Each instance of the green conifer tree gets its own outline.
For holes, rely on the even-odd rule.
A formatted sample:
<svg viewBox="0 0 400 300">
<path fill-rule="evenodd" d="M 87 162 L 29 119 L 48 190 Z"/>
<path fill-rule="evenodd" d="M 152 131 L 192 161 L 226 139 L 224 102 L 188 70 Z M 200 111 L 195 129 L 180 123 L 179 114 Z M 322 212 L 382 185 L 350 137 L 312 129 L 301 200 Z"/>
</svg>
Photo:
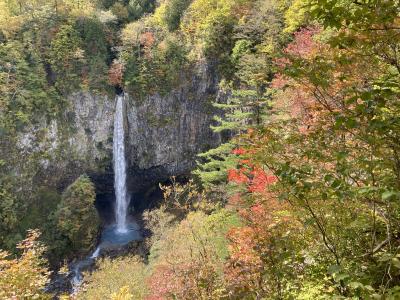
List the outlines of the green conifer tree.
<svg viewBox="0 0 400 300">
<path fill-rule="evenodd" d="M 253 87 L 238 89 L 231 89 L 229 93 L 231 95 L 226 103 L 214 103 L 213 105 L 223 112 L 223 116 L 215 116 L 214 119 L 218 124 L 212 127 L 213 131 L 217 133 L 228 133 L 231 138 L 226 142 L 217 147 L 199 155 L 200 159 L 198 163 L 198 168 L 192 173 L 200 179 L 202 185 L 206 188 L 211 188 L 216 185 L 226 182 L 228 171 L 236 167 L 240 158 L 237 150 L 241 149 L 245 141 L 239 136 L 250 128 L 255 127 L 262 124 L 265 114 L 265 110 L 267 106 L 267 96 L 264 91 Z"/>
</svg>

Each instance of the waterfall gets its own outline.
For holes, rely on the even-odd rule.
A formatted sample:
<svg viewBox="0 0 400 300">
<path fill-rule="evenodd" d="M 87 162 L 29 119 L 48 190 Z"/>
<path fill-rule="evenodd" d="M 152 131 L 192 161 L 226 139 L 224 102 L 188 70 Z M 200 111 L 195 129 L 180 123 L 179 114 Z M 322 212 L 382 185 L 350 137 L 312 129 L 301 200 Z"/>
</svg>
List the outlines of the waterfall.
<svg viewBox="0 0 400 300">
<path fill-rule="evenodd" d="M 85 258 L 76 262 L 71 265 L 71 275 L 72 295 L 76 295 L 82 285 L 83 275 L 82 271 L 92 266 L 102 251 L 108 247 L 112 250 L 112 245 L 125 245 L 134 240 L 141 240 L 142 238 L 139 225 L 132 219 L 128 225 L 127 218 L 127 210 L 129 205 L 130 199 L 127 194 L 126 179 L 125 140 L 124 113 L 124 95 L 118 95 L 116 98 L 116 106 L 114 120 L 113 153 L 114 169 L 114 182 L 116 202 L 115 211 L 115 215 L 116 223 L 105 227 L 101 235 L 100 243 L 93 253 Z"/>
<path fill-rule="evenodd" d="M 126 172 L 125 149 L 124 115 L 124 95 L 118 95 L 116 101 L 116 108 L 114 120 L 113 154 L 114 164 L 114 182 L 116 201 L 115 216 L 116 218 L 117 232 L 122 233 L 127 232 L 127 210 L 129 203 L 129 199 L 127 194 L 126 181 Z"/>
<path fill-rule="evenodd" d="M 96 259 L 100 254 L 101 249 L 100 246 L 98 246 L 95 251 L 94 251 L 90 257 L 92 259 Z"/>
</svg>

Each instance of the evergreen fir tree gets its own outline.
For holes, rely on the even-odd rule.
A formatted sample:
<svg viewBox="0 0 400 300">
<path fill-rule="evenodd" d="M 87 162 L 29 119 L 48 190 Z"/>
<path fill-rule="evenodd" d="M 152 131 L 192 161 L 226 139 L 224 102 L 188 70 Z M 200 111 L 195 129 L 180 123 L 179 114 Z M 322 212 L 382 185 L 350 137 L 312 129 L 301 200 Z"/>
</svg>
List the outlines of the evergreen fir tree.
<svg viewBox="0 0 400 300">
<path fill-rule="evenodd" d="M 246 132 L 249 128 L 256 127 L 262 124 L 265 114 L 265 110 L 267 106 L 267 95 L 264 90 L 253 87 L 238 89 L 230 89 L 231 95 L 226 103 L 214 103 L 213 106 L 223 111 L 223 116 L 215 116 L 214 118 L 218 125 L 211 127 L 215 133 L 220 133 L 227 132 L 231 135 L 231 139 L 217 147 L 199 155 L 200 159 L 198 163 L 198 168 L 192 173 L 200 179 L 202 185 L 206 188 L 212 188 L 213 186 L 226 182 L 228 171 L 235 168 L 239 162 L 241 149 L 244 144 L 243 138 L 238 138 L 241 134 Z"/>
</svg>

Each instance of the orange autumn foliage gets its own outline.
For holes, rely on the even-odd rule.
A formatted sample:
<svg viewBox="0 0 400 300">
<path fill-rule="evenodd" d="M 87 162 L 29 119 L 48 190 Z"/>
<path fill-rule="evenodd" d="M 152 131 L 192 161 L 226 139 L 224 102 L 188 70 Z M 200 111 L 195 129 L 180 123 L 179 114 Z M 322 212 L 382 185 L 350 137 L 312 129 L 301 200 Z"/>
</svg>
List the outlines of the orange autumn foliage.
<svg viewBox="0 0 400 300">
<path fill-rule="evenodd" d="M 151 291 L 150 295 L 146 297 L 146 300 L 177 299 L 212 299 L 212 295 L 217 288 L 218 282 L 217 283 L 216 271 L 211 261 L 203 260 L 197 260 L 193 259 L 191 262 L 179 264 L 159 265 L 154 272 L 154 275 L 150 277 L 147 283 Z"/>
<path fill-rule="evenodd" d="M 108 75 L 108 80 L 111 85 L 116 86 L 120 86 L 122 83 L 124 68 L 123 64 L 119 63 L 121 62 L 114 61 L 109 70 Z"/>
<path fill-rule="evenodd" d="M 276 199 L 273 193 L 264 190 L 263 194 L 258 196 L 255 204 L 247 208 L 242 208 L 238 210 L 246 225 L 242 227 L 234 228 L 228 233 L 230 256 L 225 268 L 225 276 L 228 289 L 233 296 L 237 297 L 247 297 L 255 291 L 266 291 L 275 289 L 278 283 L 274 281 L 273 276 L 276 268 L 281 268 L 275 262 L 274 257 L 278 256 L 285 252 L 288 246 L 284 237 L 287 232 L 291 230 L 295 232 L 300 226 L 288 212 L 289 208 L 288 205 Z M 271 277 L 267 283 L 266 277 Z"/>
<path fill-rule="evenodd" d="M 152 47 L 154 45 L 155 41 L 155 37 L 153 33 L 149 31 L 145 32 L 146 33 L 141 34 L 140 39 L 140 44 L 144 46 L 142 47 L 148 48 Z"/>
<path fill-rule="evenodd" d="M 327 129 L 336 121 L 331 114 L 353 111 L 357 104 L 363 103 L 361 99 L 354 103 L 347 103 L 343 100 L 357 95 L 353 91 L 365 89 L 365 83 L 378 78 L 380 66 L 373 68 L 362 57 L 346 49 L 333 49 L 327 44 L 322 42 L 319 36 L 321 29 L 314 27 L 302 29 L 294 35 L 294 39 L 284 51 L 284 56 L 275 60 L 275 64 L 280 71 L 275 76 L 270 86 L 277 90 L 273 111 L 284 112 L 297 122 L 300 133 L 306 134 L 311 131 L 322 129 Z M 323 55 L 324 61 L 320 60 Z"/>
<path fill-rule="evenodd" d="M 278 180 L 276 176 L 253 163 L 251 159 L 241 160 L 242 165 L 237 169 L 228 170 L 228 179 L 231 183 L 246 186 L 245 194 L 236 193 L 229 199 L 229 207 L 236 209 L 244 222 L 243 226 L 231 229 L 228 234 L 230 256 L 225 266 L 224 272 L 226 288 L 230 296 L 235 299 L 259 297 L 264 291 L 266 295 L 273 290 L 278 289 L 279 280 L 273 275 L 277 268 L 282 268 L 274 260 L 289 248 L 284 237 L 288 231 L 296 232 L 301 227 L 290 213 L 290 206 L 286 203 L 278 200 L 273 190 Z M 253 203 L 249 206 L 249 201 Z"/>
</svg>

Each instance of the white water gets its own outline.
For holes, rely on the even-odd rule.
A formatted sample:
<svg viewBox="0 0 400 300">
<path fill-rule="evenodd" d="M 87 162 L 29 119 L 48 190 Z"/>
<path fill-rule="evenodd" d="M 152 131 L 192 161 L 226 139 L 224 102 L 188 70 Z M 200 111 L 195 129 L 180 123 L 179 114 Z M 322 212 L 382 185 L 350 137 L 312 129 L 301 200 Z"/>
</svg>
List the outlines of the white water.
<svg viewBox="0 0 400 300">
<path fill-rule="evenodd" d="M 124 115 L 124 95 L 117 95 L 116 108 L 114 119 L 113 153 L 114 165 L 114 182 L 116 201 L 115 216 L 116 218 L 117 232 L 122 233 L 127 233 L 127 211 L 129 204 L 129 199 L 127 195 L 126 180 L 126 172 L 125 149 Z"/>
<path fill-rule="evenodd" d="M 99 255 L 101 250 L 100 245 L 99 248 L 98 246 L 93 254 L 92 254 L 90 258 L 92 259 L 96 259 Z"/>
<path fill-rule="evenodd" d="M 83 276 L 81 269 L 91 266 L 98 257 L 100 254 L 101 248 L 99 245 L 94 252 L 89 256 L 82 260 L 78 262 L 72 267 L 72 271 L 70 272 L 74 275 L 73 276 L 70 282 L 71 282 L 72 288 L 72 294 L 75 295 L 77 294 L 82 284 Z"/>
</svg>

